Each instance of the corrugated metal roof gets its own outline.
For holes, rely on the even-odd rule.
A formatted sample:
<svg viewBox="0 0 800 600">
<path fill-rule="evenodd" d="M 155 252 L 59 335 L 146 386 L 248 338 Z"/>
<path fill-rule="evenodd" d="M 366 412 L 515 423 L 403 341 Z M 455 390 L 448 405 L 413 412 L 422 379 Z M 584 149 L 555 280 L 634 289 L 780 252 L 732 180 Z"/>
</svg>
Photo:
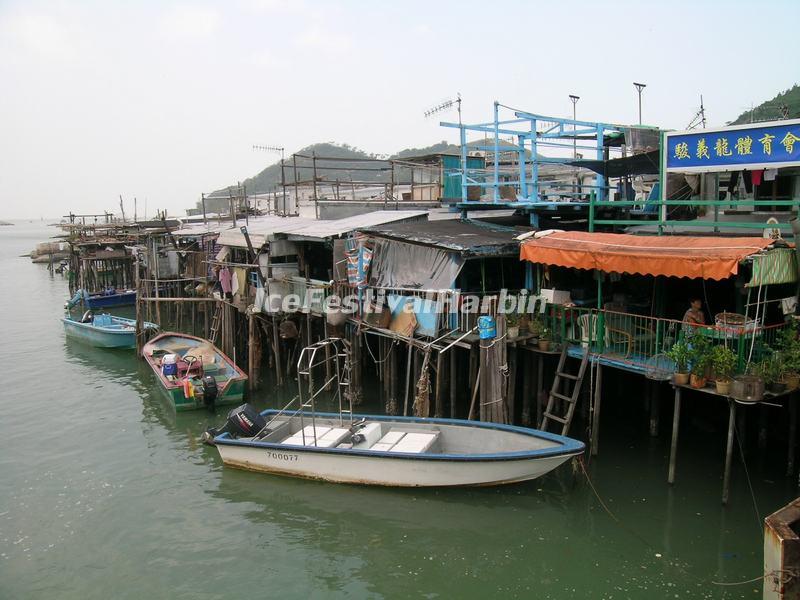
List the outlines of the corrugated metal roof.
<svg viewBox="0 0 800 600">
<path fill-rule="evenodd" d="M 364 229 L 373 236 L 436 247 L 460 253 L 464 256 L 476 257 L 481 256 L 513 255 L 518 253 L 519 245 L 514 238 L 523 231 L 516 229 L 473 220 L 438 220 L 429 222 L 392 224 Z"/>
<path fill-rule="evenodd" d="M 272 238 L 279 233 L 287 233 L 318 221 L 314 219 L 295 217 L 289 217 L 269 216 L 250 219 L 250 223 L 247 230 L 254 248 L 259 248 Z M 217 241 L 218 244 L 240 248 L 247 248 L 246 240 L 238 227 L 222 231 Z M 244 221 L 239 226 L 245 226 Z"/>
<path fill-rule="evenodd" d="M 314 220 L 309 224 L 287 233 L 287 239 L 296 241 L 307 240 L 321 241 L 330 238 L 335 238 L 355 230 L 392 223 L 418 222 L 427 220 L 427 211 L 413 210 L 386 210 L 372 212 L 334 220 Z"/>
</svg>

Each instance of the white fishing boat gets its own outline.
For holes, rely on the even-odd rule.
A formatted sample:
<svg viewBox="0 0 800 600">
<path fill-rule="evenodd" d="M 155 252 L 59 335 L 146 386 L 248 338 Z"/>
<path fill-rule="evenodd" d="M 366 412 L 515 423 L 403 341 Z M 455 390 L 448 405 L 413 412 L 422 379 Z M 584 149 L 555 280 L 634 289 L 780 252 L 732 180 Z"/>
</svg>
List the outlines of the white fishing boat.
<svg viewBox="0 0 800 600">
<path fill-rule="evenodd" d="M 312 388 L 304 398 L 305 381 L 300 377 L 299 408 L 257 412 L 251 405 L 242 405 L 229 413 L 227 423 L 222 429 L 208 431 L 225 465 L 256 471 L 337 482 L 389 486 L 419 487 L 478 486 L 506 484 L 534 479 L 554 469 L 572 457 L 584 453 L 584 444 L 577 440 L 537 430 L 493 423 L 448 419 L 363 415 L 355 415 L 343 407 L 342 388 L 346 388 L 347 354 L 341 341 L 332 339 L 307 347 L 301 354 L 298 373 L 309 376 L 326 361 L 315 361 L 317 353 L 329 344 L 329 356 L 346 361 L 341 371 L 336 360 L 335 374 L 315 392 Z M 322 413 L 314 410 L 315 396 L 336 379 L 340 379 L 336 388 L 340 404 L 339 413 Z"/>
</svg>

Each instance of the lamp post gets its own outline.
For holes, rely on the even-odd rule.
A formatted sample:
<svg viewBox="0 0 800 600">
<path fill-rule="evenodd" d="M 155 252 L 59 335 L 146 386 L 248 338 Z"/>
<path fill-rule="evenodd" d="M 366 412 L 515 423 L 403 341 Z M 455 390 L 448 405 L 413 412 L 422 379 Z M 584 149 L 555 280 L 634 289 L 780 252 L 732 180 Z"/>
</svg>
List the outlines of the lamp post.
<svg viewBox="0 0 800 600">
<path fill-rule="evenodd" d="M 641 97 L 642 91 L 646 86 L 646 84 L 635 82 L 632 83 L 636 88 L 638 93 L 638 97 L 639 119 L 639 125 L 643 124 L 642 123 L 642 110 Z"/>
<path fill-rule="evenodd" d="M 570 94 L 569 97 L 573 104 L 573 121 L 575 121 L 576 119 L 576 106 L 577 102 L 580 98 L 579 96 Z M 576 141 L 576 137 L 575 133 L 576 129 L 576 124 L 573 122 L 573 159 L 577 159 Z"/>
</svg>

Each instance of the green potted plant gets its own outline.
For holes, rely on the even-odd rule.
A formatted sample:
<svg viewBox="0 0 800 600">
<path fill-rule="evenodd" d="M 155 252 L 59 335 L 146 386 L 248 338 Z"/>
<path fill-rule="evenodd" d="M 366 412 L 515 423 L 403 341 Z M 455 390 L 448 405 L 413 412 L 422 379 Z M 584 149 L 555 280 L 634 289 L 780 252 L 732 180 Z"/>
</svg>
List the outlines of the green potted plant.
<svg viewBox="0 0 800 600">
<path fill-rule="evenodd" d="M 538 338 L 544 325 L 541 319 L 537 316 L 530 320 L 529 328 L 530 332 L 534 337 L 534 338 Z"/>
<path fill-rule="evenodd" d="M 706 386 L 708 377 L 708 370 L 711 365 L 711 349 L 708 339 L 700 335 L 694 335 L 691 341 L 690 348 L 690 383 L 691 387 L 699 389 Z"/>
<path fill-rule="evenodd" d="M 507 328 L 507 337 L 510 339 L 519 337 L 520 333 L 520 329 L 519 325 L 520 321 L 520 317 L 518 313 L 514 312 L 506 312 L 505 316 Z"/>
<path fill-rule="evenodd" d="M 737 356 L 731 349 L 724 345 L 716 345 L 711 352 L 711 363 L 713 367 L 715 375 L 715 384 L 717 393 L 723 395 L 729 395 L 733 376 L 736 368 Z"/>
<path fill-rule="evenodd" d="M 800 339 L 798 339 L 796 330 L 792 327 L 783 330 L 779 335 L 776 346 L 779 348 L 784 367 L 784 375 L 783 380 L 786 384 L 787 390 L 791 391 L 800 387 Z"/>
<path fill-rule="evenodd" d="M 549 328 L 543 325 L 539 332 L 538 345 L 539 350 L 546 352 L 550 350 L 551 336 L 551 332 Z"/>
<path fill-rule="evenodd" d="M 677 385 L 686 385 L 689 381 L 689 371 L 688 367 L 690 356 L 690 350 L 688 345 L 685 340 L 678 340 L 666 353 L 667 357 L 675 363 L 675 370 L 673 376 L 673 382 Z"/>
<path fill-rule="evenodd" d="M 781 355 L 777 352 L 764 358 L 756 367 L 756 371 L 763 380 L 768 391 L 773 394 L 782 394 L 786 389 L 786 384 L 783 380 L 785 372 L 785 367 Z"/>
</svg>

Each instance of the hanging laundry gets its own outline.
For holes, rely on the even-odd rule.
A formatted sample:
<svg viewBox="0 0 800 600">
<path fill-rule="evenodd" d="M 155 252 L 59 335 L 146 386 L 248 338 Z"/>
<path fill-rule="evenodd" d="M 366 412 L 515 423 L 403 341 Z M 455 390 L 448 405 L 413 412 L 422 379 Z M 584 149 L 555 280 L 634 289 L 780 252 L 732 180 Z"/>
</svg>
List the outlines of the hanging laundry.
<svg viewBox="0 0 800 600">
<path fill-rule="evenodd" d="M 230 294 L 232 290 L 232 277 L 231 272 L 227 267 L 223 267 L 219 273 L 219 279 L 222 290 L 224 294 Z"/>
<path fill-rule="evenodd" d="M 764 170 L 755 170 L 751 172 L 752 183 L 755 187 L 761 184 L 763 173 L 764 175 Z"/>
<path fill-rule="evenodd" d="M 733 194 L 736 190 L 737 186 L 739 177 L 739 171 L 731 172 L 728 187 L 728 193 Z"/>
<path fill-rule="evenodd" d="M 232 293 L 235 294 L 245 295 L 247 290 L 247 270 L 244 268 L 238 267 L 233 270 L 232 287 Z"/>
<path fill-rule="evenodd" d="M 775 180 L 777 175 L 778 169 L 766 169 L 764 172 L 764 181 L 773 181 Z"/>
</svg>

